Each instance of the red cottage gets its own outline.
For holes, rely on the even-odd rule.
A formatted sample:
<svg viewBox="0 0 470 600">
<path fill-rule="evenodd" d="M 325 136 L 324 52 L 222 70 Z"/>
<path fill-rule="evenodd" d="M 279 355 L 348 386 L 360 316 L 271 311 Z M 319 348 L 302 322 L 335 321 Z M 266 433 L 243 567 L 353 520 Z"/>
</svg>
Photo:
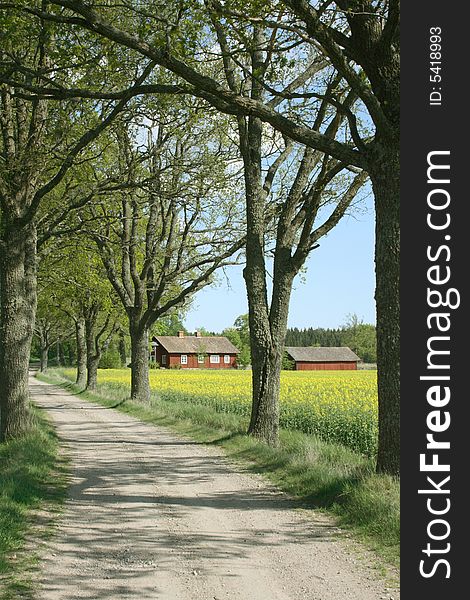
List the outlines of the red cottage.
<svg viewBox="0 0 470 600">
<path fill-rule="evenodd" d="M 285 350 L 290 358 L 295 362 L 295 370 L 357 370 L 357 363 L 360 359 L 350 348 L 346 347 L 286 347 Z"/>
<path fill-rule="evenodd" d="M 178 332 L 178 336 L 157 336 L 152 338 L 152 360 L 156 361 L 162 368 L 213 368 L 218 369 L 235 368 L 239 351 L 226 337 L 202 336 L 198 331 L 194 336 L 186 335 L 182 332 Z"/>
</svg>

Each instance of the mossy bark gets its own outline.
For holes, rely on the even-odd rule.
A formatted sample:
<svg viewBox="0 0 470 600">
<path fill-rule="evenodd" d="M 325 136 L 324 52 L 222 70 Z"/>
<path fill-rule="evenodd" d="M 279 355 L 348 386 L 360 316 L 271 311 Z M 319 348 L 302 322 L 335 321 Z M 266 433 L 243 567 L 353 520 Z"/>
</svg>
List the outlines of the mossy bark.
<svg viewBox="0 0 470 600">
<path fill-rule="evenodd" d="M 150 398 L 149 369 L 149 357 L 148 334 L 148 330 L 142 326 L 139 318 L 135 324 L 131 319 L 130 325 L 131 343 L 131 399 L 141 402 L 149 402 Z"/>
<path fill-rule="evenodd" d="M 29 402 L 28 371 L 31 345 L 34 328 L 37 301 L 36 282 L 36 233 L 33 224 L 22 227 L 9 226 L 4 229 L 0 249 L 0 441 L 18 437 L 29 428 Z"/>
</svg>

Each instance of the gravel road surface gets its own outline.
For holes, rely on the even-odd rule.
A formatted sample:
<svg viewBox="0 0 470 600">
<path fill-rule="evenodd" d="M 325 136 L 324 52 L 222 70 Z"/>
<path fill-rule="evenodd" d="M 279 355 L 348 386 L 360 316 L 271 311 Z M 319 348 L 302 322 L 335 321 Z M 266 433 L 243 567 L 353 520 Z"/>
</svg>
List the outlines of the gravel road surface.
<svg viewBox="0 0 470 600">
<path fill-rule="evenodd" d="M 118 600 L 374 600 L 399 598 L 398 591 L 389 589 L 378 573 L 338 532 L 325 517 L 299 509 L 295 502 L 266 483 L 262 477 L 237 471 L 218 449 L 201 445 L 113 410 L 81 400 L 55 386 L 31 379 L 32 400 L 51 416 L 71 463 L 71 477 L 68 498 L 55 533 L 42 554 L 39 599 L 44 600 Z"/>
</svg>

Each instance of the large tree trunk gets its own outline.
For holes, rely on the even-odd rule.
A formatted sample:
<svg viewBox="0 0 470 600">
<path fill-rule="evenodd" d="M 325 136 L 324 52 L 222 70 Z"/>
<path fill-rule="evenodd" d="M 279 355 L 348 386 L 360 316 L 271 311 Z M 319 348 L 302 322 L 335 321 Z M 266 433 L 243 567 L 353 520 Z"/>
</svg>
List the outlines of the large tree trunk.
<svg viewBox="0 0 470 600">
<path fill-rule="evenodd" d="M 267 383 L 271 375 L 271 369 L 273 363 L 271 336 L 268 313 L 268 305 L 266 293 L 263 249 L 255 251 L 259 245 L 256 241 L 253 245 L 247 241 L 247 262 L 243 273 L 245 279 L 248 299 L 252 372 L 252 410 L 248 433 L 260 438 L 272 445 L 277 445 L 278 439 L 279 417 L 276 398 L 269 394 Z"/>
<path fill-rule="evenodd" d="M 0 419 L 0 441 L 19 436 L 29 428 L 29 400 L 28 375 L 30 352 L 34 326 L 36 307 L 36 233 L 32 224 L 22 228 L 6 226 L 0 248 Z"/>
<path fill-rule="evenodd" d="M 252 350 L 257 358 L 252 363 L 253 373 L 253 402 L 249 429 L 249 433 L 264 440 L 274 447 L 278 444 L 279 426 L 280 381 L 291 291 L 295 271 L 290 263 L 290 253 L 288 249 L 279 248 L 276 252 L 273 285 L 272 302 L 269 313 L 269 335 L 252 335 Z M 257 311 L 252 309 L 252 322 L 255 330 L 263 331 L 257 324 Z"/>
<path fill-rule="evenodd" d="M 240 147 L 244 163 L 247 229 L 246 246 L 246 265 L 244 272 L 248 299 L 252 369 L 252 410 L 248 433 L 261 439 L 272 446 L 277 446 L 279 441 L 279 412 L 280 376 L 285 332 L 273 330 L 271 326 L 266 280 L 265 249 L 265 226 L 266 196 L 262 181 L 262 145 L 263 123 L 259 118 L 251 116 L 247 120 L 239 118 Z M 253 70 L 264 70 L 264 56 L 261 50 L 264 43 L 264 34 L 262 28 L 254 28 L 254 46 L 251 57 Z M 262 100 L 264 91 L 260 82 L 253 79 L 251 93 L 253 99 Z"/>
<path fill-rule="evenodd" d="M 81 387 L 85 387 L 87 378 L 86 374 L 87 368 L 87 354 L 85 332 L 85 324 L 82 318 L 75 321 L 76 346 L 77 350 L 77 367 L 76 384 Z"/>
<path fill-rule="evenodd" d="M 149 358 L 148 335 L 148 330 L 138 323 L 135 323 L 131 316 L 130 321 L 131 351 L 131 399 L 141 402 L 149 402 L 150 398 L 149 371 Z"/>
<path fill-rule="evenodd" d="M 265 247 L 265 195 L 261 181 L 261 160 L 262 122 L 257 118 L 250 117 L 245 131 L 243 123 L 239 123 L 242 154 L 244 162 L 244 170 L 247 218 L 246 265 L 243 274 L 245 280 L 248 300 L 252 370 L 252 411 L 248 433 L 261 439 L 273 447 L 278 444 L 279 420 L 279 386 L 275 386 L 276 374 L 276 358 L 272 343 L 269 319 L 269 309 L 266 282 Z"/>
<path fill-rule="evenodd" d="M 275 268 L 271 308 L 269 307 L 267 293 L 264 239 L 265 231 L 265 196 L 261 183 L 261 141 L 262 123 L 257 119 L 251 119 L 244 152 L 247 217 L 246 265 L 244 272 L 248 299 L 252 369 L 252 409 L 248 433 L 261 439 L 272 446 L 277 446 L 279 441 L 279 417 L 280 377 L 287 324 L 287 319 L 293 276 L 290 265 L 279 259 L 279 250 L 275 259 Z"/>
<path fill-rule="evenodd" d="M 399 476 L 400 456 L 400 324 L 399 295 L 400 244 L 399 201 L 399 153 L 384 144 L 381 154 L 375 156 L 370 171 L 375 198 L 376 220 L 376 244 L 375 253 L 376 275 L 377 344 L 378 391 L 379 407 L 379 432 L 377 466 L 378 471 Z"/>
<path fill-rule="evenodd" d="M 261 439 L 272 446 L 277 446 L 279 441 L 279 410 L 280 388 L 280 376 L 282 361 L 282 350 L 279 351 L 279 347 L 272 348 L 262 350 L 261 360 L 255 360 L 252 365 L 253 373 L 253 398 L 252 409 L 248 433 Z"/>
<path fill-rule="evenodd" d="M 365 70 L 369 77 L 373 93 L 379 101 L 390 126 L 386 133 L 378 126 L 371 154 L 368 158 L 370 176 L 374 192 L 376 216 L 376 236 L 375 255 L 376 277 L 377 346 L 379 428 L 377 471 L 395 475 L 400 473 L 400 302 L 399 291 L 400 259 L 400 98 L 400 59 L 398 47 L 391 45 L 383 45 L 381 41 L 382 31 L 377 19 L 350 16 L 360 30 L 363 23 L 367 23 L 356 37 L 362 39 L 360 52 Z"/>
</svg>

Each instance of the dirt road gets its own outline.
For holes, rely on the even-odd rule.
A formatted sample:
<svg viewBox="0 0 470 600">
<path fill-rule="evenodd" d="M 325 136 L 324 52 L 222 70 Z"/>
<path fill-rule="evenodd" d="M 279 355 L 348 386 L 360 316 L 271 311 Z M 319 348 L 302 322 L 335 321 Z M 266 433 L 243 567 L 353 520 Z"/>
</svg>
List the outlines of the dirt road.
<svg viewBox="0 0 470 600">
<path fill-rule="evenodd" d="M 374 600 L 399 596 L 378 579 L 378 574 L 359 559 L 338 536 L 336 530 L 322 517 L 314 518 L 295 508 L 295 503 L 266 484 L 262 478 L 237 472 L 217 450 L 184 440 L 162 429 L 144 424 L 124 414 L 83 401 L 53 386 L 31 379 L 33 401 L 46 410 L 53 419 L 71 462 L 72 475 L 68 499 L 56 532 L 43 555 L 40 598 L 46 600 L 115 600 L 119 599 L 164 600 Z"/>
</svg>

